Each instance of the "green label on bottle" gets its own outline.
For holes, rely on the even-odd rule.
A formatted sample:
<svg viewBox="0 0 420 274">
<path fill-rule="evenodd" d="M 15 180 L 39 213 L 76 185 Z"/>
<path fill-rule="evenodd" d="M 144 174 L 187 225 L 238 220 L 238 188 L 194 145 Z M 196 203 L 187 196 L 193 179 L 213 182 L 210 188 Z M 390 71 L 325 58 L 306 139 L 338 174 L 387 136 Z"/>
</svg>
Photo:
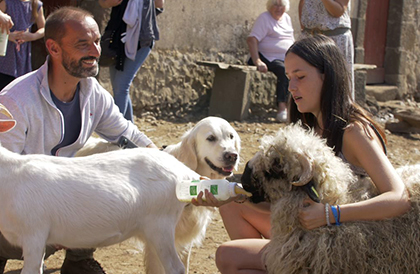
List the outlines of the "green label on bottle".
<svg viewBox="0 0 420 274">
<path fill-rule="evenodd" d="M 198 194 L 197 191 L 197 186 L 193 185 L 195 186 L 190 186 L 190 195 L 192 196 L 196 196 Z"/>
<path fill-rule="evenodd" d="M 218 193 L 218 185 L 211 185 L 210 187 L 210 191 L 213 195 L 217 195 Z"/>
</svg>

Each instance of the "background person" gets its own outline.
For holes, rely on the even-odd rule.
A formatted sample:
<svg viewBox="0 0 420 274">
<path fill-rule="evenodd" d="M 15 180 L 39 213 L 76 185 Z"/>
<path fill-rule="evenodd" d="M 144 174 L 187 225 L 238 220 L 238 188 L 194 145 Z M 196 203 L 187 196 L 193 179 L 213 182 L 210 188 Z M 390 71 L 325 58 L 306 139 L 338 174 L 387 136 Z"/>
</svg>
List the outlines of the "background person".
<svg viewBox="0 0 420 274">
<path fill-rule="evenodd" d="M 358 175 L 369 176 L 380 194 L 370 199 L 355 203 L 340 205 L 340 222 L 364 221 L 381 220 L 402 215 L 410 209 L 409 197 L 403 182 L 385 154 L 384 132 L 374 120 L 359 106 L 352 100 L 348 78 L 349 73 L 345 59 L 333 40 L 325 36 L 317 35 L 298 41 L 292 45 L 286 54 L 285 62 L 286 74 L 289 79 L 289 90 L 293 99 L 289 101 L 290 122 L 295 123 L 300 120 L 304 124 L 314 129 L 316 133 L 327 140 L 327 145 L 334 148 L 336 155 L 349 163 L 353 171 Z M 262 255 L 265 246 L 270 242 L 266 239 L 241 239 L 221 244 L 216 253 L 216 264 L 221 273 L 237 273 L 241 271 L 248 273 L 266 273 Z M 327 225 L 324 204 L 313 202 L 309 197 L 303 202 L 309 206 L 295 209 L 299 211 L 299 220 L 302 226 L 308 230 Z M 330 209 L 330 221 L 335 224 L 333 213 Z"/>
<path fill-rule="evenodd" d="M 157 24 L 156 17 L 163 9 L 164 0 L 140 0 L 136 1 L 122 0 L 99 0 L 99 4 L 104 8 L 112 8 L 110 19 L 105 29 L 109 29 L 116 30 L 112 40 L 117 42 L 117 64 L 110 67 L 110 76 L 115 102 L 124 116 L 127 120 L 134 121 L 132 102 L 130 96 L 130 87 L 133 80 L 142 65 L 150 53 L 156 40 L 159 40 L 160 33 Z M 126 22 L 131 22 L 137 21 L 139 24 L 130 30 Z M 127 33 L 125 43 L 121 42 L 122 33 Z"/>
<path fill-rule="evenodd" d="M 302 32 L 301 38 L 311 35 L 318 34 L 323 34 L 333 39 L 345 57 L 348 65 L 348 69 L 351 74 L 351 91 L 352 99 L 355 100 L 354 81 L 354 73 L 353 69 L 354 63 L 354 48 L 353 39 L 351 31 L 350 6 L 350 0 L 300 0 L 299 5 L 299 16 Z"/>
<path fill-rule="evenodd" d="M 31 42 L 40 39 L 44 36 L 44 31 L 45 19 L 41 1 L 35 0 L 0 0 L 0 10 L 10 16 L 14 23 L 14 25 L 10 30 L 9 39 L 6 54 L 6 56 L 0 56 L 0 90 L 2 90 L 5 86 L 18 77 L 32 71 L 31 58 Z M 33 33 L 31 31 L 32 26 L 35 22 L 37 26 L 37 31 Z"/>
<path fill-rule="evenodd" d="M 286 13 L 289 9 L 289 0 L 268 0 L 266 3 L 267 11 L 259 15 L 255 22 L 252 30 L 247 39 L 249 50 L 251 57 L 247 64 L 257 66 L 257 70 L 264 73 L 271 70 L 277 77 L 276 94 L 278 111 L 276 117 L 277 121 L 282 122 L 287 122 L 287 109 L 286 107 L 289 94 L 287 89 L 288 85 L 288 80 L 285 75 L 284 66 L 284 59 L 286 51 L 294 43 L 294 32 L 290 16 Z"/>
<path fill-rule="evenodd" d="M 72 7 L 63 7 L 51 13 L 47 19 L 45 29 L 45 42 L 49 55 L 45 64 L 37 70 L 16 79 L 0 93 L 0 101 L 12 114 L 17 122 L 13 130 L 0 136 L 1 145 L 14 152 L 21 154 L 42 154 L 58 156 L 71 157 L 84 145 L 93 132 L 109 141 L 116 143 L 120 136 L 124 136 L 128 138 L 139 146 L 156 148 L 152 141 L 133 124 L 124 118 L 115 104 L 111 95 L 94 79 L 98 72 L 98 62 L 101 50 L 100 45 L 100 32 L 98 26 L 90 13 L 84 10 Z M 61 269 L 62 274 L 100 274 L 105 273 L 100 265 L 93 257 L 94 249 L 82 249 L 78 250 L 67 250 L 65 259 Z M 21 249 L 12 246 L 0 236 L 0 266 L 4 267 L 7 259 L 21 259 Z"/>
</svg>

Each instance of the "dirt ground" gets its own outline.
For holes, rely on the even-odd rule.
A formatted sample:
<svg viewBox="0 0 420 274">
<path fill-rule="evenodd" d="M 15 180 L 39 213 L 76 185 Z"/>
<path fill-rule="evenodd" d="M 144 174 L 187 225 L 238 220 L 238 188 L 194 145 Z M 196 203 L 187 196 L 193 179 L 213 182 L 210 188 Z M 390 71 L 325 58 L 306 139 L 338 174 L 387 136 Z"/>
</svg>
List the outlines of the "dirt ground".
<svg viewBox="0 0 420 274">
<path fill-rule="evenodd" d="M 263 116 L 254 115 L 248 120 L 241 122 L 231 122 L 232 126 L 236 129 L 242 140 L 241 161 L 239 168 L 235 173 L 235 179 L 239 178 L 247 160 L 251 158 L 258 149 L 260 138 L 266 134 L 273 134 L 283 125 L 275 122 L 273 112 Z M 99 249 L 95 253 L 95 257 L 102 265 L 108 274 L 126 274 L 145 273 L 142 254 L 133 242 L 128 241 L 121 244 Z M 205 116 L 195 115 L 176 119 L 164 120 L 157 120 L 150 116 L 144 115 L 135 122 L 158 146 L 162 146 L 178 142 L 183 133 Z M 194 247 L 190 263 L 190 273 L 209 274 L 218 272 L 214 262 L 216 248 L 222 243 L 229 240 L 220 216 L 216 210 L 213 221 L 209 227 L 204 244 L 200 247 Z M 395 167 L 412 164 L 420 163 L 420 134 L 392 134 L 387 131 L 389 158 Z M 64 259 L 64 252 L 60 251 L 47 259 L 45 263 L 48 269 L 45 273 L 60 273 L 59 269 Z M 19 274 L 22 267 L 22 261 L 11 260 L 7 263 L 5 274 Z"/>
</svg>

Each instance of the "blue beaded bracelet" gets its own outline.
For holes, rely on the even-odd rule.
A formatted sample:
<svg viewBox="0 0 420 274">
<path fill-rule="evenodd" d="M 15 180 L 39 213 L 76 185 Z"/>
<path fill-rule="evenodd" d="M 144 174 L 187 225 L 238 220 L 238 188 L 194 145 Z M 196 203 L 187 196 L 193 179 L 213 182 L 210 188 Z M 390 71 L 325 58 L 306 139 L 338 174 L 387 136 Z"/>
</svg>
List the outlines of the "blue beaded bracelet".
<svg viewBox="0 0 420 274">
<path fill-rule="evenodd" d="M 340 226 L 339 208 L 340 207 L 336 206 L 331 206 L 331 209 L 335 220 L 335 224 L 336 226 Z M 338 207 L 338 211 L 337 208 L 337 207 Z"/>
</svg>

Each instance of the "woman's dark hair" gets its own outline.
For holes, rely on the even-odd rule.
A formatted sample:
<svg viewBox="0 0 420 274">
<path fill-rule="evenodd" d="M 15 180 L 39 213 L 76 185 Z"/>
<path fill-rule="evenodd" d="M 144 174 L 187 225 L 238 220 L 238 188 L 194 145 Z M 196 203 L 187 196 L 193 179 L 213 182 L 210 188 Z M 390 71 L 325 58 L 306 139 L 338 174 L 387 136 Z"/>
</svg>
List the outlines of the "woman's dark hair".
<svg viewBox="0 0 420 274">
<path fill-rule="evenodd" d="M 286 54 L 293 53 L 317 69 L 324 77 L 321 93 L 320 104 L 323 122 L 323 137 L 327 139 L 327 143 L 337 153 L 341 150 L 344 131 L 350 122 L 360 122 L 368 133 L 367 129 L 371 123 L 377 128 L 381 135 L 385 139 L 385 134 L 378 124 L 374 121 L 368 113 L 352 100 L 350 87 L 351 83 L 351 79 L 346 60 L 340 50 L 332 39 L 322 35 L 316 35 L 305 38 L 294 43 L 288 50 Z M 311 127 L 317 126 L 317 118 L 311 113 L 300 113 L 295 102 L 291 99 L 289 102 L 289 110 L 290 120 L 292 123 L 301 120 L 305 124 Z"/>
</svg>

